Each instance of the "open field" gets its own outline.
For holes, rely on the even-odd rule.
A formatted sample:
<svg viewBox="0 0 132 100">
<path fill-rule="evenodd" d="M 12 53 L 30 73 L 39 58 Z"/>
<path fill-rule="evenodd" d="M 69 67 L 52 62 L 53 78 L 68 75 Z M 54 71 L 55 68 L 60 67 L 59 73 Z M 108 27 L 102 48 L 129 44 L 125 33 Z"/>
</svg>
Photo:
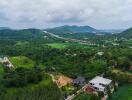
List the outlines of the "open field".
<svg viewBox="0 0 132 100">
<path fill-rule="evenodd" d="M 74 100 L 90 100 L 91 94 L 85 93 L 81 93 L 81 94 L 74 98 Z"/>
<path fill-rule="evenodd" d="M 75 43 L 51 43 L 47 44 L 47 45 L 53 48 L 62 49 L 69 47 L 82 48 L 95 48 L 92 46 L 83 44 Z"/>
<path fill-rule="evenodd" d="M 3 67 L 0 63 L 0 81 L 2 77 L 4 72 Z"/>
<path fill-rule="evenodd" d="M 128 71 L 123 71 L 119 69 L 113 69 L 112 72 L 118 74 L 124 74 L 132 76 L 132 73 Z"/>
<path fill-rule="evenodd" d="M 117 92 L 114 93 L 111 99 L 108 100 L 132 100 L 132 84 L 127 84 L 118 88 Z"/>
<path fill-rule="evenodd" d="M 21 56 L 17 56 L 15 57 L 11 57 L 9 58 L 12 64 L 17 68 L 18 67 L 22 67 L 29 68 L 34 67 L 35 62 L 28 58 L 29 57 Z"/>
<path fill-rule="evenodd" d="M 62 49 L 63 49 L 67 47 L 69 45 L 66 43 L 51 43 L 47 45 L 51 47 L 53 48 Z"/>
</svg>

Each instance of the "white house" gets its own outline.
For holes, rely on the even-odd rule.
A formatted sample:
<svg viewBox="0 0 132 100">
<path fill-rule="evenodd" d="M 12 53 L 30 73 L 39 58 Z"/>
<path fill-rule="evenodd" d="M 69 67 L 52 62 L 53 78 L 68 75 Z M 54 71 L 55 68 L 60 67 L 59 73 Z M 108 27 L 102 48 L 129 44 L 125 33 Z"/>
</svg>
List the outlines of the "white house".
<svg viewBox="0 0 132 100">
<path fill-rule="evenodd" d="M 90 81 L 89 80 L 89 84 L 97 91 L 100 91 L 106 93 L 106 92 L 107 88 L 106 90 L 107 86 L 111 86 L 112 80 L 108 79 L 98 76 L 97 76 L 94 78 Z"/>
<path fill-rule="evenodd" d="M 4 63 L 4 62 L 8 61 L 8 58 L 6 57 L 0 57 L 0 63 Z"/>
</svg>

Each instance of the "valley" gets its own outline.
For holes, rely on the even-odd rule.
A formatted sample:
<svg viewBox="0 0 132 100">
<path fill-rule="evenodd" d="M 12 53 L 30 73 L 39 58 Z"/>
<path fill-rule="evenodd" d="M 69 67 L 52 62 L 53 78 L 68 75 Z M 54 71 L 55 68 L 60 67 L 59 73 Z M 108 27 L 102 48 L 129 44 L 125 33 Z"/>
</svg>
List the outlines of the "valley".
<svg viewBox="0 0 132 100">
<path fill-rule="evenodd" d="M 0 30 L 0 58 L 7 57 L 13 66 L 12 68 L 8 67 L 6 62 L 0 64 L 0 99 L 5 100 L 63 100 L 100 100 L 103 98 L 107 97 L 108 100 L 121 100 L 120 98 L 122 95 L 122 99 L 131 100 L 132 96 L 131 92 L 132 74 L 132 56 L 131 29 L 115 34 L 111 33 L 103 32 L 94 28 L 86 26 L 62 26 L 57 28 L 49 29 L 21 29 L 23 30 L 5 29 L 5 28 Z M 85 88 L 89 88 L 89 81 L 95 78 L 97 76 L 112 80 L 114 92 L 112 93 L 108 91 L 105 94 L 95 89 L 91 92 Z M 75 98 L 69 99 L 72 95 Z M 117 88 L 116 83 L 119 83 Z M 90 89 L 93 88 L 90 84 Z M 83 84 L 79 83 L 83 81 Z"/>
</svg>

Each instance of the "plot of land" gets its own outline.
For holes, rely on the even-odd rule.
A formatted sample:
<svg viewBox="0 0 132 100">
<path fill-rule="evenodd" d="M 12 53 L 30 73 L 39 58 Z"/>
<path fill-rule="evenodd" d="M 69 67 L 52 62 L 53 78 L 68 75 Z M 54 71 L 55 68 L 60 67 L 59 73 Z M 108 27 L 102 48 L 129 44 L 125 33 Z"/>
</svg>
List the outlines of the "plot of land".
<svg viewBox="0 0 132 100">
<path fill-rule="evenodd" d="M 127 84 L 118 88 L 117 92 L 115 92 L 110 100 L 132 100 L 132 84 Z"/>
<path fill-rule="evenodd" d="M 67 47 L 68 45 L 65 43 L 50 43 L 52 44 L 48 44 L 48 46 L 53 47 L 51 48 L 63 49 Z"/>
<path fill-rule="evenodd" d="M 57 85 L 60 87 L 64 86 L 68 84 L 72 83 L 73 80 L 70 78 L 66 76 L 62 75 L 56 75 L 55 78 Z"/>
<path fill-rule="evenodd" d="M 33 61 L 27 57 L 23 56 L 17 56 L 15 57 L 10 57 L 9 59 L 13 65 L 17 68 L 18 67 L 22 67 L 29 68 L 34 67 L 34 61 Z"/>
<path fill-rule="evenodd" d="M 2 78 L 4 71 L 3 67 L 0 63 L 0 80 Z"/>
<path fill-rule="evenodd" d="M 62 49 L 69 47 L 82 48 L 95 48 L 95 47 L 83 44 L 75 43 L 51 43 L 47 44 L 47 45 L 53 48 Z"/>
<path fill-rule="evenodd" d="M 90 100 L 91 94 L 85 93 L 81 93 L 81 94 L 74 98 L 74 100 Z"/>
</svg>

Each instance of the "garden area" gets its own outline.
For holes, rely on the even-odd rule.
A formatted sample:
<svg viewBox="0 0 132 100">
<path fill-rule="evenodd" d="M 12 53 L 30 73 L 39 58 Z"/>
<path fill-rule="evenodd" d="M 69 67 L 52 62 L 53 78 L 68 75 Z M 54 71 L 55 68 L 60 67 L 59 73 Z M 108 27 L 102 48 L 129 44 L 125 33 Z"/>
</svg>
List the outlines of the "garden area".
<svg viewBox="0 0 132 100">
<path fill-rule="evenodd" d="M 109 100 L 132 100 L 132 84 L 124 84 L 124 85 L 119 87 L 116 92 L 114 92 L 112 96 Z"/>
</svg>

